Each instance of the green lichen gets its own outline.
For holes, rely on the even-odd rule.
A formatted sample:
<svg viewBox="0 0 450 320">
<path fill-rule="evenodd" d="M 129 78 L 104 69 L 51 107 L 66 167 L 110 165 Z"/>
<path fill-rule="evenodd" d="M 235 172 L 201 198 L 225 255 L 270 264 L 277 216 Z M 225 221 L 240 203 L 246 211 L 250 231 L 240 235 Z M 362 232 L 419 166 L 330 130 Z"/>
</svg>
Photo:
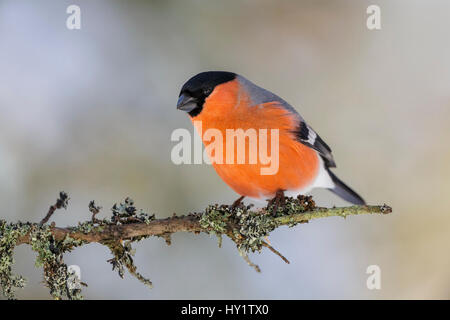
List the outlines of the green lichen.
<svg viewBox="0 0 450 320">
<path fill-rule="evenodd" d="M 135 253 L 135 249 L 133 249 L 131 245 L 132 241 L 126 241 L 123 245 L 121 241 L 114 240 L 102 242 L 104 245 L 108 246 L 110 250 L 113 255 L 113 258 L 107 261 L 112 264 L 112 271 L 116 270 L 122 279 L 125 273 L 125 268 L 129 271 L 131 275 L 135 277 L 147 286 L 151 288 L 153 287 L 152 282 L 147 278 L 146 278 L 138 272 L 133 260 L 133 257 Z"/>
<path fill-rule="evenodd" d="M 113 255 L 113 258 L 107 261 L 112 264 L 112 269 L 117 271 L 120 277 L 123 278 L 126 268 L 131 275 L 135 277 L 149 287 L 152 288 L 152 282 L 137 272 L 137 268 L 134 263 L 133 258 L 135 251 L 131 246 L 132 243 L 149 237 L 148 236 L 141 236 L 135 237 L 124 243 L 120 240 L 115 239 L 101 242 L 108 247 Z M 112 214 L 110 221 L 103 220 L 99 225 L 117 225 L 135 223 L 143 223 L 148 224 L 155 219 L 155 214 L 150 215 L 141 209 L 138 214 L 138 209 L 135 207 L 134 202 L 131 198 L 127 197 L 123 202 L 116 204 L 111 208 Z M 170 233 L 162 236 L 169 245 L 170 243 Z"/>
<path fill-rule="evenodd" d="M 26 283 L 26 279 L 20 275 L 13 274 L 12 269 L 14 263 L 13 252 L 19 238 L 24 236 L 31 230 L 32 224 L 19 222 L 15 224 L 7 224 L 4 220 L 0 220 L 0 285 L 4 296 L 9 299 L 15 299 L 15 289 L 24 287 Z"/>
<path fill-rule="evenodd" d="M 134 202 L 131 198 L 127 197 L 124 201 L 118 204 L 114 204 L 111 209 L 112 215 L 110 219 L 103 219 L 101 220 L 94 217 L 100 212 L 101 207 L 96 205 L 94 201 L 90 202 L 88 207 L 93 214 L 92 219 L 88 221 L 79 222 L 77 227 L 72 230 L 77 231 L 87 234 L 95 232 L 102 232 L 106 226 L 126 224 L 139 222 L 148 224 L 155 219 L 155 214 L 150 215 L 141 209 L 138 214 L 138 209 L 134 206 Z"/>
<path fill-rule="evenodd" d="M 0 221 L 0 283 L 3 294 L 7 299 L 15 299 L 15 289 L 24 287 L 27 281 L 21 276 L 12 273 L 12 267 L 14 263 L 13 252 L 18 240 L 22 237 L 29 236 L 31 248 L 38 254 L 35 261 L 35 266 L 44 270 L 44 281 L 49 288 L 52 296 L 56 299 L 61 299 L 66 296 L 69 299 L 77 299 L 81 298 L 81 291 L 67 284 L 70 276 L 67 269 L 67 265 L 63 261 L 63 254 L 84 243 L 83 241 L 74 239 L 68 236 L 61 241 L 56 241 L 51 231 L 52 226 L 20 222 L 7 224 L 5 221 Z"/>
<path fill-rule="evenodd" d="M 140 220 L 148 225 L 149 223 L 156 219 L 154 214 L 151 215 L 145 212 L 141 209 L 141 211 L 137 217 Z"/>
<path fill-rule="evenodd" d="M 199 222 L 204 231 L 217 236 L 219 247 L 221 247 L 222 239 L 222 235 L 227 235 L 234 241 L 240 254 L 249 266 L 253 267 L 258 273 L 261 269 L 249 259 L 248 252 L 260 252 L 263 246 L 268 246 L 271 250 L 279 255 L 283 260 L 288 262 L 289 261 L 268 244 L 264 239 L 272 231 L 280 225 L 286 224 L 291 227 L 299 223 L 308 222 L 301 220 L 291 218 L 294 214 L 297 218 L 298 215 L 315 209 L 315 204 L 311 197 L 301 195 L 296 198 L 286 197 L 281 205 L 275 206 L 277 204 L 269 202 L 267 207 L 257 211 L 251 211 L 252 205 L 246 206 L 241 203 L 236 207 L 224 205 L 210 205 L 200 217 Z"/>
<path fill-rule="evenodd" d="M 228 224 L 232 215 L 232 211 L 227 206 L 209 205 L 206 209 L 199 221 L 201 227 L 207 230 L 212 234 L 221 234 L 226 233 Z"/>
<path fill-rule="evenodd" d="M 263 237 L 267 235 L 274 227 L 273 218 L 268 215 L 250 211 L 250 206 L 241 205 L 234 208 L 223 205 L 210 205 L 202 215 L 199 221 L 201 227 L 211 234 L 216 235 L 219 239 L 219 245 L 221 242 L 221 237 L 224 233 L 230 235 L 240 251 L 244 252 L 255 251 L 259 251 L 262 246 Z"/>
<path fill-rule="evenodd" d="M 82 299 L 81 290 L 79 287 L 73 285 L 73 275 L 68 271 L 68 267 L 63 260 L 63 253 L 70 251 L 74 248 L 83 244 L 83 241 L 74 239 L 68 236 L 67 236 L 61 241 L 56 241 L 51 231 L 51 226 L 45 225 L 32 230 L 30 234 L 32 248 L 37 254 L 36 262 L 35 263 L 36 267 L 42 267 L 44 271 L 44 281 L 54 299 L 62 299 L 65 297 L 72 300 Z"/>
<path fill-rule="evenodd" d="M 296 198 L 292 197 L 285 197 L 285 201 L 283 205 L 277 207 L 274 215 L 275 204 L 271 204 L 266 207 L 265 210 L 267 213 L 271 213 L 275 218 L 277 217 L 290 216 L 298 214 L 305 212 L 314 210 L 316 207 L 315 203 L 311 196 L 298 195 Z"/>
<path fill-rule="evenodd" d="M 145 212 L 141 209 L 138 214 L 137 209 L 134 205 L 134 201 L 131 198 L 127 197 L 124 201 L 118 204 L 114 204 L 111 209 L 112 213 L 111 222 L 115 224 L 126 224 L 131 223 L 142 222 L 148 224 L 156 218 L 154 214 L 151 215 Z"/>
<path fill-rule="evenodd" d="M 69 252 L 73 250 L 75 248 L 87 243 L 88 242 L 78 239 L 76 239 L 69 236 L 71 235 L 66 235 L 64 239 L 59 244 L 64 252 Z"/>
<path fill-rule="evenodd" d="M 51 226 L 45 224 L 17 223 L 8 224 L 0 219 L 0 285 L 4 296 L 10 299 L 15 297 L 14 293 L 15 289 L 24 287 L 26 281 L 22 276 L 13 274 L 12 267 L 14 263 L 13 252 L 16 245 L 26 237 L 28 243 L 37 254 L 35 265 L 44 269 L 44 281 L 49 288 L 52 296 L 56 299 L 81 299 L 81 284 L 74 274 L 69 271 L 63 260 L 63 254 L 87 242 L 72 238 L 71 234 L 79 233 L 90 234 L 103 231 L 106 227 L 134 223 L 144 223 L 148 224 L 155 220 L 155 215 L 150 215 L 141 210 L 137 210 L 132 199 L 126 198 L 123 203 L 113 205 L 111 218 L 100 220 L 95 217 L 100 211 L 101 207 L 96 205 L 93 200 L 89 205 L 89 210 L 93 213 L 90 221 L 79 223 L 77 227 L 69 228 L 70 232 L 64 239 L 55 239 Z M 204 231 L 217 236 L 220 248 L 223 235 L 227 235 L 235 242 L 240 253 L 248 264 L 259 271 L 259 267 L 251 262 L 248 257 L 249 252 L 261 251 L 263 245 L 268 246 L 264 241 L 265 237 L 278 226 L 287 224 L 291 226 L 304 222 L 316 216 L 326 216 L 319 209 L 315 210 L 315 204 L 310 197 L 300 196 L 296 198 L 286 198 L 283 204 L 275 208 L 273 203 L 260 211 L 252 211 L 250 206 L 239 205 L 235 208 L 225 205 L 210 205 L 200 217 L 199 222 Z M 145 235 L 135 237 L 124 243 L 119 239 L 113 239 L 101 242 L 111 250 L 113 258 L 108 260 L 122 278 L 126 269 L 135 277 L 148 286 L 152 286 L 151 281 L 138 273 L 133 258 L 135 251 L 131 248 L 131 243 L 149 237 Z M 334 211 L 334 215 L 356 214 L 367 209 L 356 207 L 342 209 L 342 212 L 337 209 L 329 209 Z M 60 194 L 61 200 L 58 207 L 66 207 L 67 202 L 62 200 L 69 198 L 66 194 Z M 170 232 L 160 236 L 170 245 Z M 380 209 L 384 214 L 392 209 Z"/>
<path fill-rule="evenodd" d="M 232 212 L 229 207 L 224 205 L 219 206 L 217 204 L 208 206 L 205 211 L 202 215 L 199 221 L 200 226 L 204 229 L 207 230 L 210 235 L 216 235 L 218 243 L 218 247 L 221 248 L 222 244 L 222 234 L 227 233 L 227 228 L 233 213 Z"/>
<path fill-rule="evenodd" d="M 238 225 L 240 226 L 239 233 L 243 238 L 240 242 L 237 243 L 239 250 L 245 252 L 253 252 L 258 251 L 258 252 L 262 249 L 263 241 L 263 237 L 268 236 L 271 231 L 276 228 L 276 224 L 272 216 L 268 214 L 264 215 L 248 211 L 246 211 L 236 215 L 239 220 Z"/>
<path fill-rule="evenodd" d="M 228 234 L 236 244 L 240 253 L 246 254 L 250 252 L 261 251 L 265 237 L 272 231 L 280 225 L 277 218 L 297 214 L 314 209 L 315 204 L 311 197 L 305 196 L 299 196 L 296 198 L 286 197 L 284 204 L 275 208 L 273 204 L 269 205 L 261 211 L 251 211 L 251 206 L 239 205 L 235 208 L 225 205 L 210 205 L 201 216 L 199 223 L 204 230 L 219 237 L 224 234 Z M 299 223 L 293 220 L 289 222 L 289 226 L 293 226 Z"/>
<path fill-rule="evenodd" d="M 97 222 L 91 221 L 87 221 L 83 222 L 79 222 L 77 227 L 76 230 L 85 234 L 92 233 L 90 232 L 97 231 L 101 231 L 103 228 Z"/>
</svg>

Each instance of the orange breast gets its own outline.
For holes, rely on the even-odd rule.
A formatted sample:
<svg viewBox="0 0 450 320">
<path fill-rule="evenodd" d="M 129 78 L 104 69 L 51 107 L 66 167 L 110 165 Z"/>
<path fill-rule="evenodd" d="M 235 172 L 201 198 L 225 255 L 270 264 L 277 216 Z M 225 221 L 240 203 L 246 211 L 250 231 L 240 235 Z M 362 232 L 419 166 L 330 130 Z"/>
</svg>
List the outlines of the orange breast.
<svg viewBox="0 0 450 320">
<path fill-rule="evenodd" d="M 223 150 L 215 149 L 210 151 L 210 158 L 221 159 L 223 163 L 213 163 L 214 168 L 221 178 L 234 190 L 241 195 L 257 198 L 264 197 L 273 197 L 277 190 L 298 190 L 309 186 L 317 176 L 319 169 L 319 160 L 316 151 L 296 141 L 293 132 L 296 128 L 298 121 L 290 112 L 275 102 L 254 106 L 246 90 L 235 80 L 218 86 L 206 100 L 202 112 L 191 120 L 197 124 L 197 131 L 202 134 L 202 138 L 206 148 L 215 140 L 205 140 L 205 133 L 210 129 L 215 129 L 222 134 L 223 142 Z M 256 149 L 250 147 L 250 138 L 245 138 L 245 160 L 243 164 L 238 164 L 238 144 L 236 139 L 231 151 L 235 156 L 227 158 L 234 163 L 227 163 L 226 147 L 227 129 L 237 130 L 242 129 L 248 133 L 253 133 L 247 129 L 254 129 L 258 134 L 262 128 L 267 130 L 267 139 L 263 135 L 256 134 Z M 259 156 L 262 152 L 272 158 L 272 168 L 278 159 L 278 167 L 274 174 L 262 174 L 261 169 L 271 167 Z M 278 129 L 278 138 L 279 152 L 275 154 L 270 154 L 274 132 L 270 129 Z M 267 150 L 261 150 L 260 142 L 261 138 L 267 141 Z M 197 121 L 201 121 L 201 132 L 199 129 Z M 251 164 L 251 160 L 256 158 L 256 162 Z"/>
</svg>

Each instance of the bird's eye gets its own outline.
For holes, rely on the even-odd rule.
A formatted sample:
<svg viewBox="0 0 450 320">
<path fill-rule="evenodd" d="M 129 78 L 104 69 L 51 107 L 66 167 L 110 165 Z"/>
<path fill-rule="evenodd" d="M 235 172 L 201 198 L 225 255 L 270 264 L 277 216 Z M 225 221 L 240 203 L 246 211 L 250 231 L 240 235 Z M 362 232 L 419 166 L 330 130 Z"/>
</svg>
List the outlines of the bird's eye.
<svg viewBox="0 0 450 320">
<path fill-rule="evenodd" d="M 209 88 L 205 88 L 203 92 L 205 93 L 203 94 L 207 96 L 212 92 L 212 88 L 208 87 Z"/>
</svg>

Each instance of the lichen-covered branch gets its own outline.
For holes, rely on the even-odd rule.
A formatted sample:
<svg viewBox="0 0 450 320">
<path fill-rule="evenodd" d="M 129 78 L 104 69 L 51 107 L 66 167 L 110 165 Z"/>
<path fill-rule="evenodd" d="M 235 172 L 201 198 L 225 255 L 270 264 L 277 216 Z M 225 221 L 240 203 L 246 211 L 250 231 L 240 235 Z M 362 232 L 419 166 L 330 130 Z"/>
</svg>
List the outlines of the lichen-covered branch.
<svg viewBox="0 0 450 320">
<path fill-rule="evenodd" d="M 61 191 L 60 197 L 41 223 L 8 223 L 0 219 L 0 285 L 6 298 L 14 298 L 14 289 L 25 286 L 25 278 L 12 273 L 13 259 L 13 250 L 17 245 L 28 244 L 38 253 L 36 267 L 43 267 L 45 282 L 54 298 L 59 299 L 66 297 L 70 299 L 82 298 L 79 283 L 74 283 L 74 278 L 63 261 L 63 254 L 88 243 L 96 242 L 107 246 L 114 256 L 109 261 L 122 278 L 126 269 L 146 285 L 152 286 L 151 281 L 138 273 L 133 261 L 134 251 L 130 245 L 134 242 L 152 236 L 162 237 L 169 245 L 171 234 L 178 232 L 208 233 L 218 236 L 220 247 L 222 236 L 228 236 L 236 245 L 240 254 L 251 267 L 260 272 L 260 268 L 249 260 L 248 253 L 259 251 L 265 246 L 288 263 L 290 262 L 264 239 L 273 230 L 284 225 L 291 227 L 315 219 L 336 216 L 343 217 L 362 214 L 387 214 L 393 210 L 388 206 L 356 206 L 337 208 L 317 208 L 311 197 L 301 196 L 294 198 L 286 198 L 285 206 L 279 206 L 274 216 L 272 205 L 256 210 L 242 204 L 234 208 L 227 205 L 210 205 L 202 212 L 159 219 L 142 211 L 138 211 L 129 197 L 124 202 L 113 206 L 111 218 L 100 220 L 96 218 L 101 208 L 93 201 L 88 205 L 92 215 L 91 219 L 72 227 L 63 228 L 45 224 L 57 208 L 67 207 L 68 195 Z"/>
</svg>

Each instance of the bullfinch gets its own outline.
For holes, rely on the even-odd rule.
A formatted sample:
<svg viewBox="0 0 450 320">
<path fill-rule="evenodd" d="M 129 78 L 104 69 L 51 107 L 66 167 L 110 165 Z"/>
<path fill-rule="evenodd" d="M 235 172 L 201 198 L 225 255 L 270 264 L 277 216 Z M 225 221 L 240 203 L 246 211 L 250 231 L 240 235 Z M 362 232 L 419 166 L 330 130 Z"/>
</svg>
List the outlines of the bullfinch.
<svg viewBox="0 0 450 320">
<path fill-rule="evenodd" d="M 266 138 L 266 144 L 259 143 L 256 148 L 246 145 L 245 161 L 227 161 L 223 160 L 236 160 L 236 155 L 227 159 L 227 147 L 211 148 L 209 156 L 215 159 L 212 163 L 218 175 L 236 192 L 241 196 L 232 206 L 238 205 L 246 197 L 276 201 L 277 205 L 284 200 L 284 195 L 304 194 L 315 188 L 327 188 L 348 202 L 360 205 L 366 203 L 359 195 L 339 179 L 330 169 L 336 167 L 330 148 L 293 107 L 274 93 L 260 87 L 241 76 L 232 72 L 216 71 L 201 72 L 192 77 L 182 86 L 176 108 L 187 112 L 202 138 L 205 148 L 214 142 L 210 135 L 202 134 L 211 129 L 215 134 L 215 140 L 218 136 L 227 137 L 227 132 L 247 132 L 265 133 L 259 135 L 259 139 Z M 277 156 L 277 169 L 264 175 L 262 169 L 268 166 L 267 160 L 256 156 L 265 150 L 259 150 L 262 146 L 278 152 L 270 157 Z M 223 146 L 231 146 L 231 151 L 238 152 L 238 145 L 223 142 Z M 248 137 L 244 136 L 245 141 L 251 141 Z M 272 148 L 276 142 L 278 148 Z M 258 160 L 248 161 L 253 158 Z"/>
</svg>

